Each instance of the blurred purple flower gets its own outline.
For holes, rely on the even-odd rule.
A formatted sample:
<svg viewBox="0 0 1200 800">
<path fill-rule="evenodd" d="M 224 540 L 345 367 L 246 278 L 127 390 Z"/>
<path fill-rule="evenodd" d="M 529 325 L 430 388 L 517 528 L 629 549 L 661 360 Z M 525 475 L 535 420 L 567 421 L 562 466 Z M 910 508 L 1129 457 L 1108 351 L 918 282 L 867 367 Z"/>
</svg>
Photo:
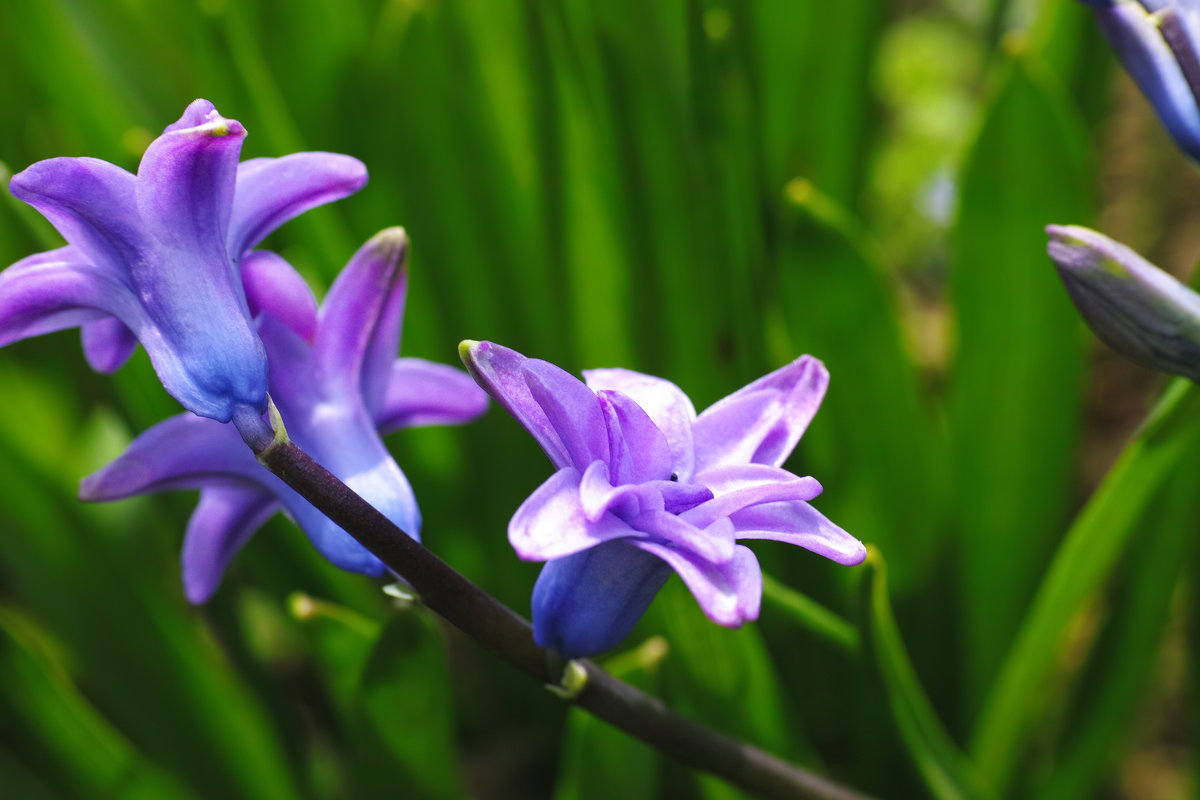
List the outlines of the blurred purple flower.
<svg viewBox="0 0 1200 800">
<path fill-rule="evenodd" d="M 487 396 L 459 369 L 412 358 L 397 359 L 405 297 L 407 240 L 402 230 L 394 227 L 375 236 L 353 258 L 331 288 L 319 312 L 305 282 L 281 257 L 269 252 L 252 252 L 242 264 L 247 297 L 271 365 L 270 390 L 291 439 L 408 533 L 419 536 L 420 517 L 410 485 L 379 436 L 404 427 L 467 422 L 485 411 Z M 232 427 L 184 413 L 158 424 L 135 439 L 123 455 L 81 483 L 82 500 L 112 500 L 165 489 L 200 488 L 202 497 L 189 523 L 182 556 L 183 582 L 188 599 L 198 604 L 212 596 L 230 559 L 254 531 L 280 508 L 290 516 L 325 557 L 343 569 L 374 576 L 384 574 L 384 565 L 351 537 L 268 471 L 263 469 Z"/>
<path fill-rule="evenodd" d="M 239 259 L 279 225 L 308 209 L 353 193 L 366 182 L 365 167 L 352 157 L 326 153 L 305 153 L 238 163 L 245 130 L 239 122 L 221 117 L 210 102 L 198 99 L 146 149 L 136 176 L 108 162 L 91 158 L 55 158 L 36 163 L 11 179 L 11 192 L 40 211 L 66 239 L 67 246 L 28 257 L 0 273 L 0 346 L 28 337 L 81 326 L 86 357 L 97 371 L 112 372 L 127 360 L 139 340 L 145 348 L 165 388 L 190 412 L 226 422 L 240 406 L 265 411 L 268 378 L 264 351 L 248 311 L 238 268 Z"/>
<path fill-rule="evenodd" d="M 666 380 L 622 369 L 585 371 L 586 385 L 559 368 L 488 342 L 463 342 L 459 351 L 473 377 L 534 436 L 558 470 L 520 506 L 509 525 L 509 538 L 521 559 L 547 562 L 535 586 L 532 604 L 536 640 L 570 658 L 600 653 L 615 646 L 627 635 L 673 570 L 678 573 L 712 621 L 733 628 L 758 617 L 762 588 L 762 573 L 752 552 L 736 540 L 772 539 L 798 545 L 843 564 L 858 564 L 866 556 L 863 545 L 807 504 L 822 491 L 813 477 L 797 477 L 781 467 L 817 410 L 829 379 L 822 363 L 807 355 L 730 395 L 697 416 L 686 394 Z"/>
<path fill-rule="evenodd" d="M 1200 59 L 1200 6 L 1193 0 L 1083 0 L 1093 11 L 1100 27 L 1127 71 L 1153 106 L 1161 121 L 1183 151 L 1194 160 L 1200 160 Z"/>
</svg>

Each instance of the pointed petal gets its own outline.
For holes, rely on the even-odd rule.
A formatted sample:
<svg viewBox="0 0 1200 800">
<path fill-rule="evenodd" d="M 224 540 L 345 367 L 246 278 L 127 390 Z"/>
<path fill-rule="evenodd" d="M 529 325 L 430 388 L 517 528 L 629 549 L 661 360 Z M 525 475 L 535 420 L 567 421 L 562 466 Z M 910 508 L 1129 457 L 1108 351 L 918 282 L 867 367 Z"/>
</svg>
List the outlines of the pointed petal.
<svg viewBox="0 0 1200 800">
<path fill-rule="evenodd" d="M 381 406 L 374 410 L 374 419 L 382 435 L 399 429 L 432 425 L 456 425 L 471 421 L 483 414 L 488 404 L 487 394 L 474 383 L 468 374 L 457 368 L 416 358 L 400 358 L 392 362 L 387 388 Z"/>
<path fill-rule="evenodd" d="M 819 495 L 823 487 L 812 477 L 799 477 L 780 468 L 757 464 L 743 464 L 715 468 L 698 474 L 695 479 L 710 488 L 715 498 L 683 512 L 682 516 L 691 523 L 703 527 L 750 506 L 779 501 L 808 501 Z"/>
<path fill-rule="evenodd" d="M 472 378 L 502 407 L 530 433 L 546 453 L 556 468 L 571 466 L 571 461 L 565 445 L 544 411 L 534 398 L 524 376 L 524 365 L 529 359 L 515 351 L 490 342 L 464 340 L 459 347 L 460 356 Z"/>
<path fill-rule="evenodd" d="M 532 397 L 541 407 L 563 445 L 571 464 L 581 470 L 598 460 L 607 462 L 610 457 L 608 430 L 599 400 L 593 391 L 577 379 L 549 362 L 529 358 L 523 365 L 524 378 Z"/>
<path fill-rule="evenodd" d="M 227 241 L 228 251 L 235 258 L 251 249 L 282 224 L 310 209 L 345 197 L 359 190 L 367 181 L 366 167 L 359 160 L 349 156 L 322 152 L 301 152 L 278 158 L 263 158 L 247 160 L 238 166 L 232 213 Z"/>
<path fill-rule="evenodd" d="M 111 374 L 125 364 L 132 355 L 138 344 L 135 334 L 120 320 L 115 317 L 107 317 L 83 323 L 81 330 L 83 351 L 90 367 L 98 373 Z"/>
<path fill-rule="evenodd" d="M 165 128 L 164 134 L 196 127 L 205 123 L 216 111 L 215 107 L 210 101 L 203 99 L 196 99 L 187 106 L 179 119 Z"/>
<path fill-rule="evenodd" d="M 245 256 L 241 263 L 241 277 L 251 316 L 256 317 L 262 313 L 269 313 L 310 343 L 315 336 L 317 327 L 317 302 L 308 284 L 288 262 L 273 252 L 265 251 L 255 251 Z"/>
<path fill-rule="evenodd" d="M 658 539 L 692 554 L 709 563 L 724 564 L 734 557 L 736 542 L 734 525 L 726 518 L 719 518 L 703 529 L 676 515 L 661 510 L 650 510 L 632 519 L 629 525 L 637 530 L 651 535 L 651 540 Z"/>
<path fill-rule="evenodd" d="M 589 520 L 580 501 L 580 473 L 572 467 L 566 467 L 554 474 L 525 500 L 515 513 L 509 525 L 509 540 L 521 559 L 535 561 L 546 561 L 564 557 L 616 538 L 641 535 L 612 514 L 604 514 L 595 520 Z"/>
<path fill-rule="evenodd" d="M 1112 2 L 1108 3 L 1090 3 L 1100 26 L 1127 71 L 1153 106 L 1165 126 L 1181 148 L 1194 159 L 1200 158 L 1200 109 L 1178 59 L 1166 42 L 1157 16 L 1149 12 L 1151 3 L 1142 3 L 1148 8 L 1143 8 L 1134 2 Z M 1181 19 L 1186 29 L 1195 30 L 1195 24 L 1190 18 L 1193 10 L 1180 3 L 1185 14 Z M 1156 2 L 1155 6 L 1167 6 Z"/>
<path fill-rule="evenodd" d="M 828 384 L 828 373 L 820 361 L 809 356 L 803 357 L 763 377 L 713 405 L 698 417 L 693 430 L 696 446 L 697 472 L 723 464 L 758 463 L 778 467 L 787 459 L 819 408 Z"/>
<path fill-rule="evenodd" d="M 14 195 L 35 208 L 48 219 L 70 244 L 78 249 L 81 260 L 89 261 L 112 272 L 117 279 L 129 277 L 129 265 L 139 259 L 147 244 L 135 199 L 136 178 L 131 173 L 100 159 L 63 157 L 39 161 L 11 178 L 10 189 Z"/>
<path fill-rule="evenodd" d="M 140 165 L 136 187 L 137 204 L 143 224 L 153 239 L 153 249 L 129 265 L 137 293 L 160 338 L 137 333 L 167 391 L 195 414 L 227 422 L 238 405 L 265 411 L 267 383 L 266 357 L 249 315 L 241 280 L 224 247 L 237 164 L 245 132 L 240 124 L 211 111 L 194 127 L 180 127 L 205 108 L 194 104 L 178 126 L 172 126 L 149 146 Z"/>
<path fill-rule="evenodd" d="M 830 521 L 806 502 L 793 501 L 761 504 L 747 508 L 732 515 L 738 539 L 766 539 L 784 542 L 802 547 L 844 565 L 854 565 L 862 562 L 867 554 L 861 542 Z"/>
<path fill-rule="evenodd" d="M 737 545 L 733 558 L 726 564 L 714 565 L 684 550 L 646 540 L 630 540 L 630 544 L 662 559 L 679 574 L 711 621 L 727 627 L 740 627 L 744 622 L 756 620 L 760 609 L 762 588 L 762 574 L 756 558 L 748 548 Z"/>
<path fill-rule="evenodd" d="M 118 313 L 130 322 L 143 319 L 132 293 L 108 272 L 84 259 L 76 248 L 67 247 L 33 256 L 16 263 L 0 274 L 0 347 L 18 340 L 77 326 Z"/>
<path fill-rule="evenodd" d="M 159 423 L 135 438 L 122 455 L 81 482 L 79 497 L 85 501 L 112 501 L 139 494 L 178 488 L 196 488 L 214 485 L 262 486 L 269 475 L 258 464 L 233 427 L 189 414 L 182 414 Z"/>
<path fill-rule="evenodd" d="M 596 394 L 606 418 L 613 477 L 615 483 L 640 483 L 651 480 L 667 480 L 676 472 L 671 449 L 667 438 L 640 406 L 627 396 L 613 390 L 602 390 Z"/>
<path fill-rule="evenodd" d="M 146 228 L 165 248 L 192 253 L 213 264 L 211 269 L 228 269 L 229 258 L 225 246 L 241 149 L 246 133 L 239 121 L 224 118 L 204 100 L 191 105 L 180 121 L 169 127 L 147 149 L 139 166 L 136 188 L 137 207 Z"/>
<path fill-rule="evenodd" d="M 583 373 L 587 384 L 593 391 L 608 390 L 616 391 L 630 398 L 647 413 L 649 417 L 667 438 L 672 454 L 672 460 L 680 479 L 684 481 L 690 480 L 694 464 L 692 426 L 697 416 L 688 396 L 672 382 L 656 377 L 624 369 L 588 369 Z"/>
<path fill-rule="evenodd" d="M 391 366 L 398 350 L 406 283 L 407 238 L 402 228 L 389 228 L 377 234 L 360 248 L 333 284 L 322 306 L 314 348 L 314 361 L 318 374 L 328 387 L 337 387 L 345 393 L 363 394 L 369 408 L 379 408 L 385 395 Z"/>
<path fill-rule="evenodd" d="M 202 491 L 199 502 L 189 521 L 182 551 L 182 578 L 186 597 L 193 605 L 207 602 L 215 592 L 230 561 L 248 540 L 279 508 L 279 500 L 270 493 L 257 489 L 238 487 L 210 487 Z"/>
<path fill-rule="evenodd" d="M 571 556 L 550 562 L 543 569 L 534 588 L 532 606 L 535 639 L 540 645 L 557 649 L 564 658 L 577 658 L 599 654 L 618 645 L 634 627 L 672 571 L 662 560 L 618 540 L 602 544 Z"/>
</svg>

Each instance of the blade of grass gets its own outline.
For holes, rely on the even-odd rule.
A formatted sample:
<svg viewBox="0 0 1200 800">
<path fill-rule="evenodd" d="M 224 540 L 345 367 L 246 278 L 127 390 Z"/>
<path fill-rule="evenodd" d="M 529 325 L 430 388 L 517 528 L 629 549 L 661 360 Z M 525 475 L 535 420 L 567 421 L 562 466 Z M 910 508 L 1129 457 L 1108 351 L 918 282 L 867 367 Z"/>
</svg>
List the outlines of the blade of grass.
<svg viewBox="0 0 1200 800">
<path fill-rule="evenodd" d="M 990 692 L 974 732 L 971 748 L 984 779 L 1001 791 L 1008 785 L 1043 701 L 1049 677 L 1062 654 L 1064 631 L 1106 578 L 1133 536 L 1144 510 L 1200 436 L 1200 393 L 1183 378 L 1174 381 L 1146 422 L 1138 438 L 1128 446 L 1073 523 L 1042 582 L 1030 610 Z"/>
<path fill-rule="evenodd" d="M 866 656 L 878 671 L 885 688 L 893 718 L 916 767 L 924 779 L 931 794 L 939 800 L 964 800 L 989 796 L 962 750 L 952 740 L 929 700 L 909 659 L 892 611 L 887 586 L 887 568 L 879 550 L 869 546 L 862 579 L 863 637 L 866 644 Z"/>
</svg>

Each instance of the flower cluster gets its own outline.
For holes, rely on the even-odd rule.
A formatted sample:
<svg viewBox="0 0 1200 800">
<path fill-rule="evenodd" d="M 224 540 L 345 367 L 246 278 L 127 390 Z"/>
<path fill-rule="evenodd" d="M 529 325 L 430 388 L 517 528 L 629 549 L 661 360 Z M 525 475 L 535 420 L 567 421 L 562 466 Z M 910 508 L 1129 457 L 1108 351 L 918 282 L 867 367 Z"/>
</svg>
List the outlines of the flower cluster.
<svg viewBox="0 0 1200 800">
<path fill-rule="evenodd" d="M 67 239 L 68 246 L 24 259 L 0 274 L 0 344 L 81 325 L 88 361 L 99 371 L 112 371 L 126 361 L 139 341 L 147 351 L 165 388 L 191 412 L 165 421 L 140 435 L 117 460 L 82 482 L 82 499 L 109 500 L 175 487 L 203 490 L 189 525 L 182 558 L 185 593 L 194 603 L 209 599 L 236 550 L 280 508 L 286 511 L 331 563 L 372 576 L 385 571 L 378 559 L 260 465 L 227 421 L 241 414 L 262 415 L 269 393 L 287 423 L 290 436 L 409 534 L 418 536 L 421 519 L 408 481 L 381 441 L 380 434 L 416 425 L 464 423 L 485 410 L 487 398 L 461 370 L 416 359 L 396 359 L 405 299 L 407 239 L 399 228 L 382 232 L 361 248 L 335 283 L 320 310 L 304 279 L 276 253 L 252 250 L 275 228 L 309 208 L 344 197 L 366 184 L 366 168 L 350 156 L 309 152 L 238 163 L 244 127 L 221 116 L 208 101 L 197 100 L 148 147 L 136 176 L 104 161 L 64 157 L 37 163 L 12 179 L 12 192 L 46 215 Z"/>
<path fill-rule="evenodd" d="M 771 539 L 796 544 L 840 563 L 856 564 L 866 556 L 863 545 L 808 505 L 822 487 L 781 468 L 820 405 L 829 378 L 821 362 L 806 356 L 751 384 L 697 415 L 686 395 L 668 381 L 621 369 L 590 370 L 586 385 L 556 367 L 489 343 L 463 343 L 462 357 L 481 389 L 459 369 L 397 356 L 405 298 L 407 238 L 399 227 L 377 234 L 352 258 L 319 307 L 307 284 L 279 255 L 254 248 L 275 228 L 303 211 L 353 193 L 367 181 L 364 167 L 351 157 L 316 152 L 238 163 L 245 129 L 200 99 L 148 147 L 136 175 L 94 158 L 61 158 L 37 163 L 12 179 L 12 192 L 43 213 L 68 240 L 63 248 L 29 257 L 0 274 L 0 343 L 80 326 L 87 360 L 99 372 L 117 370 L 141 342 L 166 389 L 188 410 L 141 433 L 120 457 L 81 483 L 84 500 L 112 500 L 165 489 L 200 489 L 200 501 L 189 522 L 182 559 L 186 597 L 197 603 L 210 598 L 237 549 L 277 510 L 286 511 L 327 559 L 343 569 L 378 576 L 387 569 L 379 559 L 258 463 L 246 444 L 265 445 L 268 392 L 295 443 L 410 535 L 419 536 L 420 517 L 411 487 L 379 437 L 392 430 L 414 425 L 463 423 L 483 413 L 489 393 L 533 434 L 559 470 L 517 509 L 509 537 L 521 558 L 547 562 L 533 593 L 535 638 L 571 658 L 606 651 L 625 637 L 672 571 L 680 575 L 710 619 L 735 627 L 758 616 L 763 579 L 754 555 L 740 540 Z"/>
</svg>

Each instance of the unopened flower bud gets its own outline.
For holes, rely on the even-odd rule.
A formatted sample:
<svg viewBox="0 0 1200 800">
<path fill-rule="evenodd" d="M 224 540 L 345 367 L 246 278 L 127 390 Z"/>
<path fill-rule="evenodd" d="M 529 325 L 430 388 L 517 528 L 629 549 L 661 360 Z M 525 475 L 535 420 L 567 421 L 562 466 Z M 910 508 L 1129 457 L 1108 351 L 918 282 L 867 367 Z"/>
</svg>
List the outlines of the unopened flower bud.
<svg viewBox="0 0 1200 800">
<path fill-rule="evenodd" d="M 1200 295 L 1128 248 L 1099 233 L 1083 227 L 1051 225 L 1046 230 L 1050 237 L 1048 250 L 1077 308 L 1096 335 L 1115 350 L 1151 368 L 1200 381 Z"/>
</svg>

